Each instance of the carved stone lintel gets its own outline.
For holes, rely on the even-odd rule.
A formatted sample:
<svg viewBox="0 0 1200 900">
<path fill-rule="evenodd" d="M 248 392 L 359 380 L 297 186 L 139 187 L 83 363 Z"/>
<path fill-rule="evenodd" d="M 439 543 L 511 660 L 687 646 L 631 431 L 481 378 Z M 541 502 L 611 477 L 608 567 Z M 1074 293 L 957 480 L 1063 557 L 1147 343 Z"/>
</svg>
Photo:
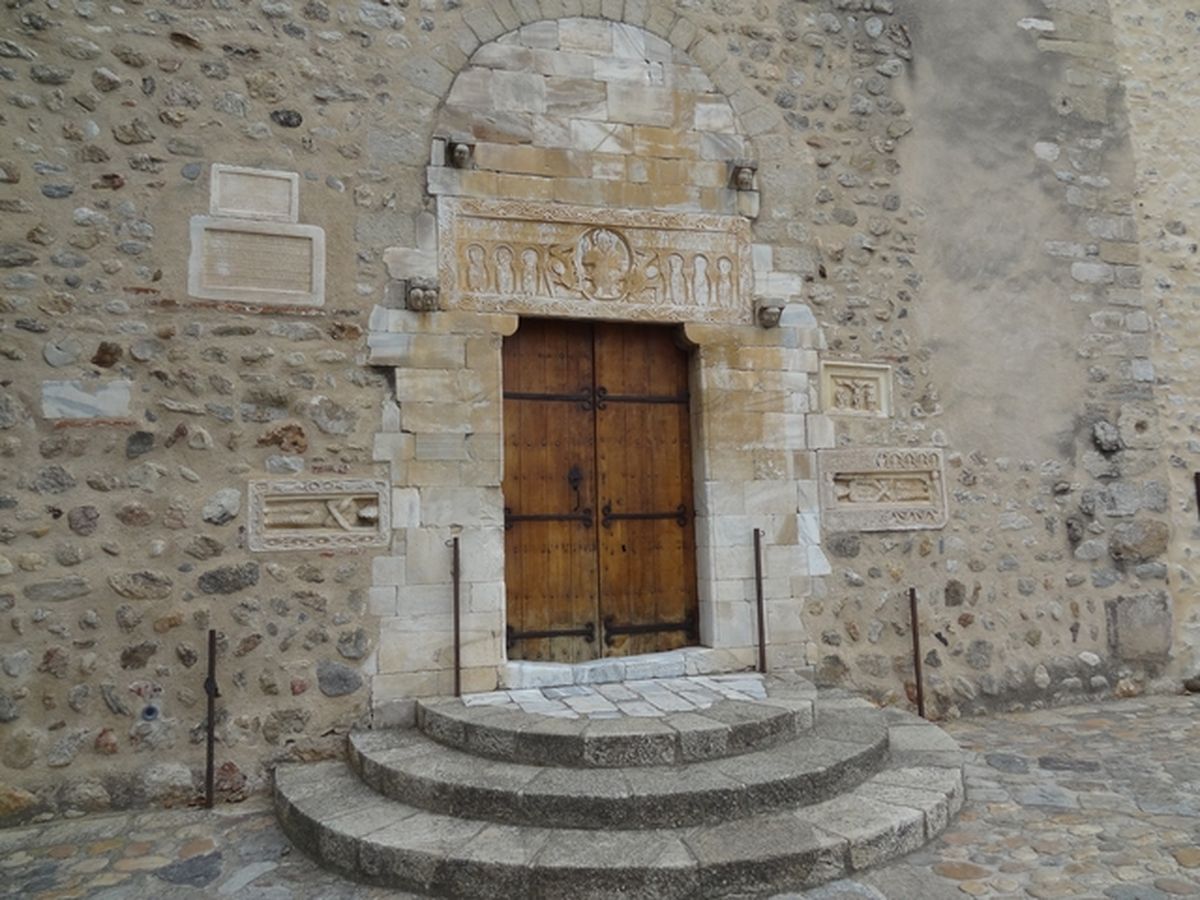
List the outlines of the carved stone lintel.
<svg viewBox="0 0 1200 900">
<path fill-rule="evenodd" d="M 406 305 L 409 310 L 416 311 L 433 311 L 439 309 L 439 289 L 438 284 L 435 280 L 414 278 L 407 281 Z"/>
<path fill-rule="evenodd" d="M 893 531 L 943 528 L 947 520 L 943 454 L 939 448 L 857 448 L 819 451 L 821 516 L 824 527 L 831 531 Z"/>
<path fill-rule="evenodd" d="M 643 321 L 748 324 L 754 321 L 749 231 L 745 218 L 719 215 L 607 209 L 528 201 L 439 198 L 439 272 L 446 308 L 490 312 Z"/>
<path fill-rule="evenodd" d="M 303 480 L 251 481 L 249 487 L 250 509 L 247 542 L 251 551 L 322 549 L 342 549 L 385 546 L 391 530 L 390 490 L 386 481 L 371 479 L 315 479 Z"/>
</svg>

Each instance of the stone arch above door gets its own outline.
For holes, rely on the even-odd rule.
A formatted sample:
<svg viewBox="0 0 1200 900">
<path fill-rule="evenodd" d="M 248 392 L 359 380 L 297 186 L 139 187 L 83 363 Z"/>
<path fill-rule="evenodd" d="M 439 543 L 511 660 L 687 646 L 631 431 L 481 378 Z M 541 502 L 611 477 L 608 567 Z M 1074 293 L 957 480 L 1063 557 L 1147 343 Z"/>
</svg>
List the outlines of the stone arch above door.
<svg viewBox="0 0 1200 900">
<path fill-rule="evenodd" d="M 426 188 L 436 199 L 439 250 L 436 265 L 442 308 L 586 318 L 750 324 L 754 318 L 749 218 L 759 211 L 750 142 L 742 133 L 732 104 L 692 58 L 641 26 L 592 18 L 568 18 L 530 23 L 480 47 L 453 80 L 436 122 Z"/>
</svg>

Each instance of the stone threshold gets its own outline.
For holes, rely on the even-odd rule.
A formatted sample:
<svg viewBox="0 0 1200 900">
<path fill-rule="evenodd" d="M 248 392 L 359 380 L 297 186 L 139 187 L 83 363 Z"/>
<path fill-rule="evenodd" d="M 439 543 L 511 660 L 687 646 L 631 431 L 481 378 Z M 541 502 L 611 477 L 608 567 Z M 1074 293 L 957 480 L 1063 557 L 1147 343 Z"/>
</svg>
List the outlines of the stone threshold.
<svg viewBox="0 0 1200 900">
<path fill-rule="evenodd" d="M 689 647 L 666 652 L 613 658 L 605 658 L 573 664 L 518 660 L 508 662 L 500 668 L 501 690 L 514 690 L 600 684 L 702 675 L 725 674 L 755 671 L 757 658 L 755 648 L 725 648 Z"/>
</svg>

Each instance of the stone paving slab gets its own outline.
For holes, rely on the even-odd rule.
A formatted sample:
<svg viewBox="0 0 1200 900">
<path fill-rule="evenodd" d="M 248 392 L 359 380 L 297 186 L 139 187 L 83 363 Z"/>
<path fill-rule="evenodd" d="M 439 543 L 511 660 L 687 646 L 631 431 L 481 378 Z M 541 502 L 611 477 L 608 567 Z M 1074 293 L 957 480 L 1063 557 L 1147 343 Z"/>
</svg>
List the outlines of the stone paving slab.
<svg viewBox="0 0 1200 900">
<path fill-rule="evenodd" d="M 1075 897 L 1108 900 L 1159 900 L 1200 896 L 1200 760 L 1200 698 L 1152 697 L 1141 699 L 960 721 L 945 727 L 968 750 L 967 804 L 943 836 L 917 852 L 878 868 L 801 893 L 779 895 L 776 900 L 962 900 L 968 897 L 1009 898 Z M 293 849 L 279 829 L 266 797 L 212 810 L 147 811 L 88 817 L 0 831 L 0 898 L 84 897 L 112 900 L 230 897 L 234 900 L 416 900 L 412 894 L 347 882 L 324 870 Z M 1021 803 L 1019 796 L 1027 786 L 1052 785 L 1073 793 L 1078 805 L 1065 807 Z"/>
<path fill-rule="evenodd" d="M 723 700 L 755 701 L 767 699 L 768 692 L 763 675 L 741 673 L 730 675 L 694 676 L 627 681 L 619 683 L 505 690 L 465 695 L 461 700 L 466 707 L 486 706 L 561 718 L 662 717 L 669 713 L 704 710 Z"/>
</svg>

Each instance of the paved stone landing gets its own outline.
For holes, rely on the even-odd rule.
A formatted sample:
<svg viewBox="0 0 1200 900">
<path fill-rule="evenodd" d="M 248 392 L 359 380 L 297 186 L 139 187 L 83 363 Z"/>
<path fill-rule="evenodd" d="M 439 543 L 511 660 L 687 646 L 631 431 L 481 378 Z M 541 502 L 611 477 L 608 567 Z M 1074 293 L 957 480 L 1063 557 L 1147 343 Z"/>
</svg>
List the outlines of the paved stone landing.
<svg viewBox="0 0 1200 900">
<path fill-rule="evenodd" d="M 360 881 L 438 896 L 467 897 L 596 898 L 757 897 L 831 881 L 916 849 L 944 830 L 963 802 L 962 755 L 956 743 L 938 727 L 896 710 L 881 710 L 846 693 L 819 691 L 802 678 L 739 675 L 509 691 L 419 703 L 416 728 L 359 732 L 350 737 L 349 762 L 280 766 L 275 775 L 275 806 L 285 832 L 321 865 Z"/>
<path fill-rule="evenodd" d="M 704 710 L 723 700 L 755 701 L 768 699 L 763 676 L 739 674 L 638 680 L 628 682 L 510 690 L 468 695 L 462 699 L 466 707 L 484 706 L 562 718 L 617 718 L 623 716 L 660 718 L 671 712 Z"/>
</svg>

